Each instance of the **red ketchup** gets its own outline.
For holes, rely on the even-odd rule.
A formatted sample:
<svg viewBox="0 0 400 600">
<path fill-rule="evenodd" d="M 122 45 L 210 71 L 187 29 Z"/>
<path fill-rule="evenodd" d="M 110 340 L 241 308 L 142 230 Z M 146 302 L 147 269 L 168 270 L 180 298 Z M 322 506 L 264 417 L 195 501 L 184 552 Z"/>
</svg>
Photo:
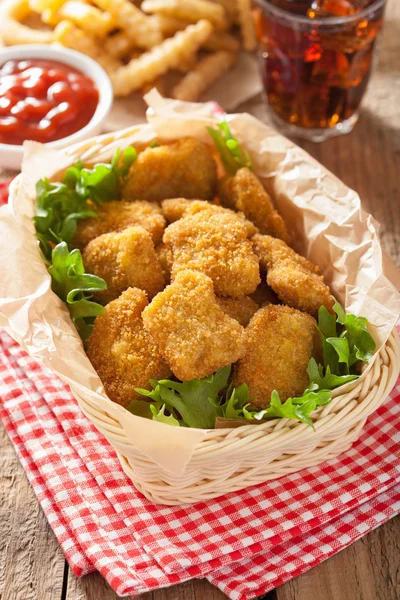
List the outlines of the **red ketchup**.
<svg viewBox="0 0 400 600">
<path fill-rule="evenodd" d="M 21 145 L 24 140 L 32 140 L 44 143 L 54 141 L 68 136 L 80 130 L 90 122 L 96 110 L 99 99 L 99 93 L 92 80 L 81 72 L 68 65 L 51 60 L 28 59 L 30 60 L 9 60 L 0 69 L 0 143 L 6 144 Z"/>
</svg>

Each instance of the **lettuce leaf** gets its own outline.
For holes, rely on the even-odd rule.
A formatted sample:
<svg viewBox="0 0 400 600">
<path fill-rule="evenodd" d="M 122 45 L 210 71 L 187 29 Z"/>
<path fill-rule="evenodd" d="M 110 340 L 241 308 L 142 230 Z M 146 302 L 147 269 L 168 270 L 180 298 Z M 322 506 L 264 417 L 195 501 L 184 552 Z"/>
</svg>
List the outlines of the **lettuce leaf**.
<svg viewBox="0 0 400 600">
<path fill-rule="evenodd" d="M 228 174 L 233 175 L 242 167 L 247 167 L 252 170 L 252 163 L 251 158 L 248 152 L 242 150 L 237 139 L 233 137 L 226 121 L 223 121 L 217 124 L 217 129 L 211 127 L 207 127 L 208 132 L 212 138 L 220 155 L 225 168 Z"/>
<path fill-rule="evenodd" d="M 299 397 L 289 398 L 282 404 L 278 392 L 274 390 L 271 395 L 271 399 L 269 407 L 258 412 L 249 411 L 245 410 L 245 418 L 249 418 L 259 420 L 281 418 L 286 418 L 305 423 L 313 427 L 313 422 L 311 418 L 311 414 L 316 408 L 330 403 L 332 396 L 330 391 L 326 390 L 320 390 L 314 391 L 306 390 L 303 395 Z"/>
<path fill-rule="evenodd" d="M 98 216 L 94 207 L 104 201 L 114 200 L 119 198 L 122 183 L 127 174 L 132 163 L 136 160 L 137 154 L 134 148 L 128 147 L 122 153 L 117 150 L 110 164 L 97 164 L 92 169 L 84 168 L 80 161 L 67 170 L 62 182 L 51 182 L 47 179 L 40 179 L 36 185 L 36 202 L 34 222 L 41 249 L 46 261 L 50 260 L 53 247 L 63 241 L 70 247 L 77 228 L 77 222 L 82 219 Z"/>
<path fill-rule="evenodd" d="M 372 356 L 376 346 L 375 342 L 367 328 L 368 323 L 366 318 L 345 313 L 343 307 L 336 301 L 333 308 L 336 316 L 329 313 L 323 305 L 319 310 L 318 317 L 318 329 L 322 344 L 325 371 L 325 375 L 331 379 L 333 375 L 342 377 L 348 375 L 358 376 L 357 363 L 362 362 L 368 362 Z M 314 365 L 311 365 L 312 372 L 316 374 Z"/>
<path fill-rule="evenodd" d="M 271 395 L 270 407 L 262 410 L 252 405 L 252 399 L 249 395 L 248 386 L 243 384 L 236 388 L 228 384 L 231 367 L 224 367 L 211 376 L 201 380 L 195 380 L 188 382 L 178 382 L 169 380 L 151 381 L 152 390 L 139 389 L 135 390 L 150 399 L 149 408 L 143 406 L 143 401 L 133 400 L 127 408 L 134 414 L 180 426 L 203 428 L 213 428 L 217 417 L 229 419 L 265 420 L 279 418 L 287 418 L 313 425 L 310 414 L 319 406 L 323 406 L 331 401 L 331 392 L 326 390 L 308 390 L 300 397 L 287 399 L 283 404 L 276 390 Z M 165 410 L 169 410 L 169 416 L 165 415 Z"/>
<path fill-rule="evenodd" d="M 332 390 L 340 386 L 350 382 L 358 378 L 359 374 L 338 375 L 332 374 L 328 364 L 324 373 L 324 365 L 318 365 L 315 359 L 311 358 L 308 365 L 307 372 L 309 376 L 311 387 L 312 383 L 317 389 L 324 390 Z"/>
<path fill-rule="evenodd" d="M 92 329 L 95 317 L 104 313 L 104 307 L 97 303 L 90 300 L 90 293 L 106 289 L 107 286 L 105 281 L 99 277 L 85 273 L 82 258 L 80 251 L 76 249 L 70 252 L 66 242 L 61 242 L 52 250 L 52 259 L 48 270 L 52 280 L 52 289 L 67 306 L 73 321 L 82 339 L 85 341 L 90 334 Z"/>
<path fill-rule="evenodd" d="M 136 150 L 132 147 L 128 147 L 122 153 L 118 148 L 110 164 L 98 163 L 92 169 L 86 168 L 79 162 L 65 172 L 64 182 L 69 189 L 75 191 L 82 200 L 89 199 L 96 204 L 110 200 L 118 199 L 120 196 L 121 183 L 129 172 L 129 168 L 137 158 Z"/>
<path fill-rule="evenodd" d="M 185 426 L 206 429 L 215 427 L 215 420 L 218 415 L 217 397 L 227 387 L 231 369 L 231 366 L 220 369 L 212 375 L 201 380 L 197 379 L 187 382 L 181 382 L 169 380 L 151 381 L 152 391 L 139 388 L 136 391 L 157 403 L 166 406 L 172 415 Z M 179 415 L 179 419 L 175 415 Z"/>
</svg>

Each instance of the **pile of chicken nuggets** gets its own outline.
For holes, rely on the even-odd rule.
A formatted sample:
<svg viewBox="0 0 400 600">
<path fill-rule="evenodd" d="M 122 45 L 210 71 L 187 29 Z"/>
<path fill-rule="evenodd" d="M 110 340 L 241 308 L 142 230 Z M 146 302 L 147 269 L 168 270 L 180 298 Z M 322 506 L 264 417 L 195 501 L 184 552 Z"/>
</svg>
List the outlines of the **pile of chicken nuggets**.
<svg viewBox="0 0 400 600">
<path fill-rule="evenodd" d="M 182 381 L 205 378 L 226 365 L 233 365 L 233 385 L 247 383 L 254 406 L 268 406 L 273 389 L 278 392 L 282 400 L 302 394 L 308 382 L 306 368 L 313 353 L 316 327 L 315 317 L 321 304 L 332 310 L 332 296 L 317 267 L 290 248 L 290 234 L 262 183 L 248 167 L 241 168 L 232 176 L 224 175 L 211 147 L 195 138 L 186 138 L 167 145 L 145 148 L 131 167 L 123 188 L 122 199 L 102 204 L 97 210 L 98 216 L 79 221 L 73 245 L 81 250 L 86 271 L 104 278 L 108 289 L 97 293 L 95 300 L 105 305 L 105 313 L 96 319 L 93 331 L 88 340 L 87 353 L 112 400 L 126 407 L 140 395 L 135 388 L 150 388 L 149 381 L 174 377 Z"/>
</svg>

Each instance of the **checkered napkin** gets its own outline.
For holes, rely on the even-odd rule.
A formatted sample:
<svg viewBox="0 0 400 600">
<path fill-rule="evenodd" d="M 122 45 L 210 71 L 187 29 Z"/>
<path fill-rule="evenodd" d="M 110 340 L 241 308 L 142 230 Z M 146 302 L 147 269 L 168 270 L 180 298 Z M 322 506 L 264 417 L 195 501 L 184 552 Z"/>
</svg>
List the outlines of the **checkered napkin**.
<svg viewBox="0 0 400 600">
<path fill-rule="evenodd" d="M 80 411 L 68 388 L 37 360 L 30 357 L 5 333 L 0 332 L 0 415 L 53 530 L 74 572 L 79 575 L 98 569 L 119 595 L 132 595 L 181 582 L 194 577 L 206 577 L 232 599 L 246 600 L 265 592 L 319 563 L 396 514 L 400 507 L 399 443 L 400 439 L 400 381 L 387 402 L 370 419 L 362 437 L 351 450 L 337 459 L 286 477 L 190 507 L 154 506 L 137 491 L 125 475 L 110 445 Z"/>
</svg>

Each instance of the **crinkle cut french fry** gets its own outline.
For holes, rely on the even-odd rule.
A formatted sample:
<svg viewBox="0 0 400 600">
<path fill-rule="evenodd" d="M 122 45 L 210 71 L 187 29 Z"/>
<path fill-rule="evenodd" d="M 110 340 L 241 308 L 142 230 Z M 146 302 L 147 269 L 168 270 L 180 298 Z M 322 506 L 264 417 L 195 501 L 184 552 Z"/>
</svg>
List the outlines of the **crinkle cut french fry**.
<svg viewBox="0 0 400 600">
<path fill-rule="evenodd" d="M 29 0 L 29 5 L 32 10 L 40 14 L 47 10 L 56 11 L 64 4 L 66 0 Z"/>
<path fill-rule="evenodd" d="M 4 19 L 0 17 L 0 35 L 4 43 L 9 46 L 11 45 L 28 44 L 51 44 L 54 40 L 53 32 L 36 30 L 32 29 L 13 20 L 9 19 Z"/>
<path fill-rule="evenodd" d="M 225 10 L 230 23 L 233 24 L 237 24 L 238 22 L 238 13 L 236 0 L 209 0 L 216 3 L 222 5 Z"/>
<path fill-rule="evenodd" d="M 157 25 L 159 29 L 165 37 L 173 36 L 175 33 L 184 29 L 188 26 L 189 23 L 180 19 L 163 14 L 156 14 L 150 17 Z"/>
<path fill-rule="evenodd" d="M 53 32 L 42 31 L 33 29 L 18 22 L 23 20 L 32 13 L 28 0 L 5 0 L 0 5 L 0 35 L 3 41 L 7 45 L 14 45 L 30 43 L 35 44 L 50 44 L 53 40 Z"/>
<path fill-rule="evenodd" d="M 61 19 L 69 20 L 86 32 L 99 38 L 103 37 L 115 27 L 115 21 L 110 13 L 102 11 L 95 7 L 76 0 L 68 0 L 61 6 L 57 12 Z"/>
<path fill-rule="evenodd" d="M 25 19 L 32 13 L 32 9 L 30 8 L 28 0 L 3 0 L 0 5 L 0 10 L 1 20 L 5 19 L 9 19 L 21 22 Z"/>
<path fill-rule="evenodd" d="M 40 16 L 42 21 L 46 24 L 51 26 L 54 27 L 59 23 L 63 20 L 62 19 L 59 14 L 57 10 L 54 10 L 49 8 L 42 11 Z"/>
<path fill-rule="evenodd" d="M 240 44 L 238 40 L 231 34 L 226 32 L 213 32 L 208 39 L 204 46 L 207 50 L 216 51 L 224 50 L 228 52 L 236 52 L 239 50 Z"/>
<path fill-rule="evenodd" d="M 203 45 L 213 29 L 211 23 L 206 20 L 200 20 L 197 24 L 188 26 L 184 31 L 176 33 L 174 37 L 166 39 L 159 45 L 155 47 L 150 51 L 143 54 L 138 58 L 132 60 L 126 65 L 119 68 L 119 69 L 110 75 L 114 86 L 114 91 L 116 95 L 124 96 L 152 81 L 169 70 L 177 67 L 182 60 L 188 55 L 192 55 Z"/>
<path fill-rule="evenodd" d="M 208 0 L 144 0 L 141 6 L 142 10 L 149 13 L 162 14 L 180 19 L 191 23 L 195 23 L 202 19 L 208 20 L 213 24 L 216 29 L 222 30 L 226 28 L 227 24 L 227 20 L 225 11 L 223 7 Z"/>
<path fill-rule="evenodd" d="M 154 88 L 158 91 L 161 96 L 166 96 L 167 94 L 167 88 L 166 83 L 162 77 L 159 77 L 152 82 L 147 83 L 141 88 L 141 92 L 143 96 L 149 92 Z"/>
<path fill-rule="evenodd" d="M 87 55 L 95 60 L 110 74 L 120 68 L 121 64 L 118 60 L 108 54 L 96 40 L 87 33 L 75 26 L 69 21 L 63 21 L 57 25 L 54 31 L 54 36 L 55 40 L 65 46 L 79 51 Z"/>
<path fill-rule="evenodd" d="M 215 81 L 232 67 L 236 59 L 236 54 L 224 51 L 219 51 L 200 60 L 192 71 L 187 74 L 175 87 L 172 92 L 172 97 L 184 101 L 196 101 Z"/>
<path fill-rule="evenodd" d="M 253 17 L 251 10 L 251 0 L 236 0 L 238 9 L 238 15 L 241 32 L 243 43 L 243 47 L 246 51 L 253 52 L 257 46 L 257 42 L 254 24 Z"/>
<path fill-rule="evenodd" d="M 94 4 L 103 10 L 111 14 L 120 28 L 133 40 L 135 46 L 143 48 L 151 48 L 162 42 L 163 37 L 160 31 L 154 22 L 150 19 L 138 8 L 128 0 L 94 0 Z"/>
<path fill-rule="evenodd" d="M 240 45 L 239 40 L 229 33 L 220 31 L 218 32 L 213 32 L 208 39 L 204 46 L 207 49 L 212 51 L 225 50 L 229 52 L 238 52 Z M 165 37 L 173 36 L 178 31 L 185 29 L 189 23 L 177 18 L 162 14 L 158 14 L 151 17 L 156 20 L 157 20 L 159 28 Z"/>
<path fill-rule="evenodd" d="M 132 49 L 135 45 L 133 40 L 129 37 L 128 37 L 124 31 L 120 31 L 106 38 L 103 46 L 106 52 L 112 56 L 116 58 L 121 58 L 129 54 L 131 58 L 135 57 L 132 54 Z M 137 51 L 136 58 L 142 53 L 139 51 Z"/>
</svg>

